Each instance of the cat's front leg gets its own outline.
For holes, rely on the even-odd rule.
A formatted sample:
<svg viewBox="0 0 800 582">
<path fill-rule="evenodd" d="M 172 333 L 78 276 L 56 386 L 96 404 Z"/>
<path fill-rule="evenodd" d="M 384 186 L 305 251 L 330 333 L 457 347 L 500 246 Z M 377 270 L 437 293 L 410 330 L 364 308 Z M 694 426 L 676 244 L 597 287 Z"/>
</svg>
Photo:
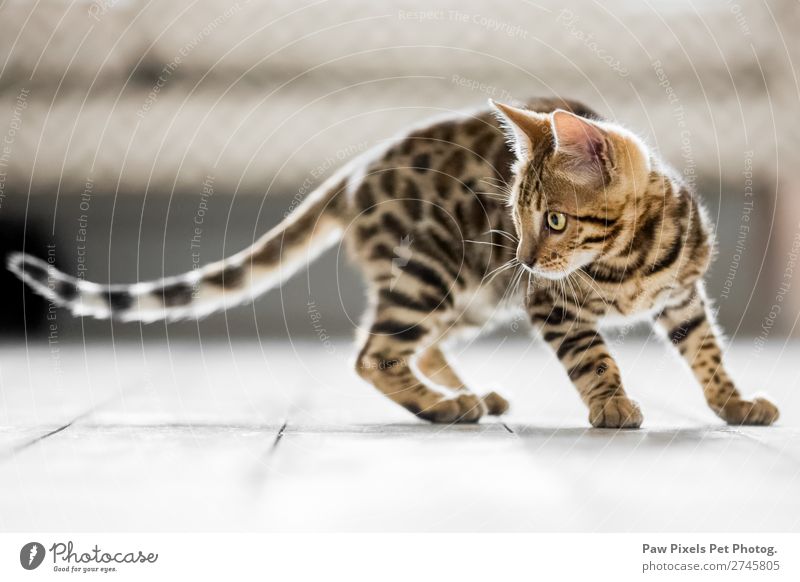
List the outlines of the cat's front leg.
<svg viewBox="0 0 800 582">
<path fill-rule="evenodd" d="M 638 428 L 642 422 L 642 415 L 637 404 L 628 397 L 623 389 L 620 371 L 597 328 L 595 323 L 579 320 L 578 315 L 568 308 L 544 304 L 529 308 L 532 323 L 540 328 L 545 340 L 555 352 L 584 401 L 589 408 L 589 421 L 596 428 Z"/>
<path fill-rule="evenodd" d="M 779 412 L 776 406 L 764 398 L 756 398 L 751 401 L 743 398 L 723 367 L 722 354 L 707 307 L 702 287 L 698 285 L 686 292 L 682 299 L 677 299 L 673 305 L 665 308 L 656 318 L 656 322 L 665 332 L 672 345 L 676 347 L 690 367 L 703 389 L 708 405 L 723 419 L 730 424 L 768 425 L 778 419 Z"/>
</svg>

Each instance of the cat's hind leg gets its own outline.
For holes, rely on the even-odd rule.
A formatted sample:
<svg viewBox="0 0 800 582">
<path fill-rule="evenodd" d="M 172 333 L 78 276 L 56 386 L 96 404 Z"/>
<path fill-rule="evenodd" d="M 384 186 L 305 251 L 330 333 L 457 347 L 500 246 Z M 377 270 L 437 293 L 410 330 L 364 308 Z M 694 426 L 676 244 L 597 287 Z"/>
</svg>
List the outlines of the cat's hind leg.
<svg viewBox="0 0 800 582">
<path fill-rule="evenodd" d="M 437 387 L 433 381 L 416 372 L 412 363 L 419 354 L 425 353 L 427 347 L 436 341 L 439 319 L 432 309 L 413 308 L 410 298 L 401 296 L 399 292 L 383 292 L 377 305 L 375 320 L 357 358 L 356 369 L 360 376 L 371 383 L 386 396 L 422 419 L 438 423 L 477 422 L 486 411 L 480 398 L 466 391 L 459 393 L 448 393 Z"/>
<path fill-rule="evenodd" d="M 422 374 L 434 382 L 451 389 L 457 393 L 473 395 L 450 365 L 446 357 L 438 345 L 433 345 L 421 352 L 416 360 L 416 364 Z M 479 398 L 488 415 L 500 415 L 508 411 L 509 405 L 505 398 L 495 392 L 490 392 Z"/>
</svg>

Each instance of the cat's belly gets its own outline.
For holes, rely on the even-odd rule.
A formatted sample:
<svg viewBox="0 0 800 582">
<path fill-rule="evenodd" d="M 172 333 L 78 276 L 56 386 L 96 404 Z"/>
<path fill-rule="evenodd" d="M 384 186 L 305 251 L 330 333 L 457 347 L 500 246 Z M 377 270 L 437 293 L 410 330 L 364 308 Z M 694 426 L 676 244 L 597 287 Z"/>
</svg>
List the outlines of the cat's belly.
<svg viewBox="0 0 800 582">
<path fill-rule="evenodd" d="M 646 294 L 638 294 L 628 297 L 616 297 L 607 302 L 607 310 L 601 321 L 602 325 L 617 326 L 629 324 L 633 321 L 640 321 L 645 320 L 649 321 L 665 307 L 672 291 L 672 288 L 665 287 Z"/>
<path fill-rule="evenodd" d="M 491 289 L 482 288 L 460 292 L 455 299 L 454 317 L 452 321 L 453 327 L 468 333 L 478 333 L 491 330 L 504 323 L 520 317 L 524 317 L 521 298 L 517 296 L 510 297 L 499 303 L 497 296 Z"/>
</svg>

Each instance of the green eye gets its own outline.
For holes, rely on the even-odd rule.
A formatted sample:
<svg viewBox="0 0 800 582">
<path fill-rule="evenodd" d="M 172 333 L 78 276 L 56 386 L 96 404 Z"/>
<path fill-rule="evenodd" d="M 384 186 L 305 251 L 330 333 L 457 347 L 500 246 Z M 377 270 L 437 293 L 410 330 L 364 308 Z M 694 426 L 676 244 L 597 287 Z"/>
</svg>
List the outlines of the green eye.
<svg viewBox="0 0 800 582">
<path fill-rule="evenodd" d="M 559 212 L 547 212 L 547 223 L 549 227 L 553 230 L 558 231 L 563 231 L 566 226 L 566 217 L 563 213 Z"/>
</svg>

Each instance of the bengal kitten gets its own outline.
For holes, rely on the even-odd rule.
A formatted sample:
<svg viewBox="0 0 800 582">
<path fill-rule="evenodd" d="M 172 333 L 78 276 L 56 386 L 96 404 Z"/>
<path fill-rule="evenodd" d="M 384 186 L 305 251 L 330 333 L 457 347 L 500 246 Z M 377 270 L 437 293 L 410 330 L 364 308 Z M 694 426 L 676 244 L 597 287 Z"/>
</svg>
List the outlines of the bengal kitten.
<svg viewBox="0 0 800 582">
<path fill-rule="evenodd" d="M 458 332 L 483 329 L 510 305 L 525 306 L 529 320 L 555 352 L 587 406 L 592 426 L 614 428 L 640 427 L 643 414 L 623 389 L 621 374 L 599 330 L 600 323 L 617 318 L 647 318 L 661 328 L 692 369 L 711 408 L 728 423 L 768 425 L 778 419 L 778 409 L 766 399 L 744 400 L 725 370 L 702 280 L 712 255 L 711 228 L 704 212 L 688 186 L 633 134 L 576 102 L 536 98 L 520 108 L 492 102 L 494 109 L 454 115 L 412 131 L 364 155 L 325 182 L 299 208 L 250 247 L 229 258 L 179 276 L 139 284 L 105 286 L 69 277 L 30 255 L 14 254 L 8 267 L 42 295 L 76 315 L 146 321 L 198 317 L 245 302 L 278 285 L 322 251 L 343 238 L 368 281 L 370 310 L 355 368 L 360 376 L 419 418 L 438 423 L 477 422 L 484 414 L 501 415 L 509 405 L 497 392 L 479 396 L 469 390 L 448 363 L 440 345 Z"/>
</svg>

